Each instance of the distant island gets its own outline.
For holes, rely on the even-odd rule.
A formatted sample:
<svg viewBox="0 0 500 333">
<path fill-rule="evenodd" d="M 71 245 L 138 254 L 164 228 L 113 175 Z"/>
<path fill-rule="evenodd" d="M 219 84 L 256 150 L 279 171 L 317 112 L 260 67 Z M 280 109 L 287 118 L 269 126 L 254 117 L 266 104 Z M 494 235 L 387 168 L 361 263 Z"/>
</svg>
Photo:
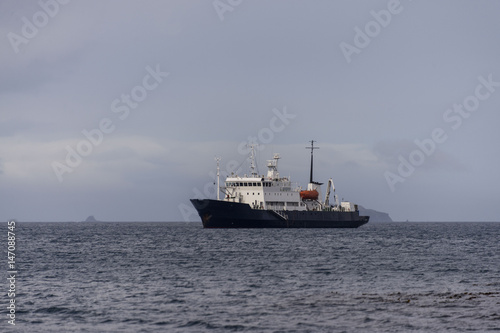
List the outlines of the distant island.
<svg viewBox="0 0 500 333">
<path fill-rule="evenodd" d="M 359 213 L 360 216 L 370 216 L 369 222 L 375 222 L 373 223 L 382 222 L 393 222 L 388 213 L 378 211 L 371 209 L 367 209 L 360 205 L 358 205 Z M 86 218 L 86 220 L 81 222 L 102 222 L 98 220 L 92 215 L 91 215 Z"/>
<path fill-rule="evenodd" d="M 393 222 L 388 213 L 382 212 L 377 211 L 372 209 L 367 209 L 360 205 L 358 205 L 359 213 L 362 216 L 370 216 L 369 222 Z"/>
</svg>

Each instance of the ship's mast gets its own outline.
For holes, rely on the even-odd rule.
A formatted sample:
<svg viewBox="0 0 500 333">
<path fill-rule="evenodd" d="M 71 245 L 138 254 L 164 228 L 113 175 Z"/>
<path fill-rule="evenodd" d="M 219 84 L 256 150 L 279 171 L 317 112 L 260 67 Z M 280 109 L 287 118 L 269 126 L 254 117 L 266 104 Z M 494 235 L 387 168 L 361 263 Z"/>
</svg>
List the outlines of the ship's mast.
<svg viewBox="0 0 500 333">
<path fill-rule="evenodd" d="M 220 157 L 215 157 L 215 159 L 217 162 L 217 195 L 217 200 L 220 200 L 220 167 L 219 163 L 221 159 Z"/>
<path fill-rule="evenodd" d="M 317 142 L 314 140 L 312 140 L 310 141 L 311 145 L 310 147 L 306 147 L 306 149 L 311 149 L 311 159 L 310 176 L 310 182 L 308 183 L 314 183 L 313 180 L 313 150 L 315 149 L 319 149 L 319 147 L 314 147 L 314 142 Z"/>
<path fill-rule="evenodd" d="M 253 143 L 248 146 L 251 148 L 251 154 L 250 158 L 251 162 L 250 167 L 251 171 L 251 175 L 254 177 L 258 176 L 257 175 L 255 161 L 255 147 L 258 145 Z"/>
</svg>

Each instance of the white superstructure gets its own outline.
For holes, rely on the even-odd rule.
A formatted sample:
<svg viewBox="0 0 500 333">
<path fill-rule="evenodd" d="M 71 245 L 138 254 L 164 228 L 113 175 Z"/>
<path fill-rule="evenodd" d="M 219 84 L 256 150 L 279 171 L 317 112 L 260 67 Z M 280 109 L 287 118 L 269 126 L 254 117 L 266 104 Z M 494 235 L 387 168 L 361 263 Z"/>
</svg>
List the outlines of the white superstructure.
<svg viewBox="0 0 500 333">
<path fill-rule="evenodd" d="M 299 211 L 312 210 L 356 211 L 356 206 L 349 202 L 344 202 L 338 203 L 336 195 L 334 194 L 335 202 L 333 205 L 329 205 L 330 187 L 335 191 L 331 178 L 328 183 L 327 196 L 324 202 L 319 201 L 320 183 L 314 182 L 309 182 L 307 191 L 303 191 L 298 185 L 291 182 L 289 178 L 285 177 L 280 177 L 278 169 L 279 154 L 274 154 L 273 159 L 267 161 L 268 170 L 266 175 L 258 175 L 255 171 L 255 154 L 254 147 L 251 145 L 251 175 L 242 177 L 232 174 L 226 178 L 224 186 L 219 187 L 220 191 L 224 194 L 224 198 L 219 200 L 231 202 L 244 203 L 248 204 L 253 209 L 259 209 L 279 211 L 301 210 Z"/>
<path fill-rule="evenodd" d="M 255 174 L 249 177 L 246 176 L 240 177 L 234 174 L 226 178 L 225 187 L 221 188 L 225 194 L 224 201 L 230 201 L 249 204 L 252 208 L 259 209 L 286 210 L 307 210 L 306 206 L 302 201 L 300 197 L 301 188 L 293 185 L 288 178 L 279 176 L 278 167 L 279 154 L 274 154 L 273 160 L 267 161 L 268 171 L 267 176 Z"/>
</svg>

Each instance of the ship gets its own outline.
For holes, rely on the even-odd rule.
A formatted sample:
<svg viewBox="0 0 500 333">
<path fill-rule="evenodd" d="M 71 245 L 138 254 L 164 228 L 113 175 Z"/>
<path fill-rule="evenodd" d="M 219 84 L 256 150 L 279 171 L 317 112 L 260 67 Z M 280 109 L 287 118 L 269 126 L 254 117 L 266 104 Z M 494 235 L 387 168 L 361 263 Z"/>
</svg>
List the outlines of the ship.
<svg viewBox="0 0 500 333">
<path fill-rule="evenodd" d="M 190 199 L 200 217 L 204 228 L 357 228 L 369 222 L 369 216 L 360 216 L 358 206 L 348 201 L 339 201 L 332 178 L 328 180 L 326 188 L 325 199 L 321 202 L 321 183 L 313 180 L 313 152 L 320 147 L 314 146 L 315 141 L 311 139 L 310 146 L 306 148 L 311 150 L 311 161 L 309 182 L 305 190 L 291 181 L 288 177 L 281 177 L 278 170 L 278 162 L 281 155 L 277 153 L 273 154 L 273 159 L 267 161 L 267 175 L 258 175 L 255 164 L 255 145 L 250 145 L 250 175 L 239 176 L 233 172 L 225 178 L 224 186 L 220 186 L 220 158 L 216 158 L 217 162 L 217 199 Z M 330 204 L 330 197 L 333 192 L 332 202 Z"/>
</svg>

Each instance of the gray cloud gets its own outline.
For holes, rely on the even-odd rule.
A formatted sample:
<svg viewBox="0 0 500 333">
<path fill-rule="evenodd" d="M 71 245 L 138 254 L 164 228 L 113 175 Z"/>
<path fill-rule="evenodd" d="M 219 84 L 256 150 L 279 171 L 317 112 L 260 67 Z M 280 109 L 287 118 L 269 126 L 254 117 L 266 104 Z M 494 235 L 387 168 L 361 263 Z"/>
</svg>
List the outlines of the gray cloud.
<svg viewBox="0 0 500 333">
<path fill-rule="evenodd" d="M 182 220 L 178 207 L 213 180 L 208 172 L 214 171 L 216 154 L 226 161 L 245 161 L 237 147 L 270 126 L 274 108 L 285 108 L 297 117 L 271 139 L 259 153 L 260 169 L 265 171 L 265 161 L 275 152 L 282 153 L 282 172 L 305 185 L 308 169 L 307 140 L 316 139 L 319 143 L 316 174 L 321 182 L 333 177 L 345 196 L 367 207 L 386 211 L 398 220 L 497 220 L 498 210 L 474 211 L 464 209 L 462 187 L 472 194 L 468 204 L 480 206 L 483 199 L 498 195 L 490 186 L 500 158 L 491 152 L 500 135 L 498 131 L 500 91 L 496 91 L 454 131 L 443 118 L 444 111 L 474 92 L 478 77 L 490 75 L 500 83 L 500 47 L 493 32 L 499 30 L 498 3 L 407 1 L 401 1 L 402 11 L 347 63 L 339 44 L 355 42 L 355 27 L 364 28 L 373 18 L 372 12 L 387 9 L 388 1 L 330 2 L 326 1 L 246 2 L 226 13 L 223 22 L 210 1 L 137 2 L 133 1 L 69 2 L 15 53 L 6 35 L 10 32 L 22 35 L 23 17 L 31 18 L 40 9 L 38 1 L 0 3 L 0 111 L 0 151 L 1 161 L 0 194 L 7 199 L 0 204 L 3 220 L 14 217 L 20 220 L 82 220 L 91 213 L 103 220 Z M 414 141 L 428 138 L 433 127 L 444 129 L 448 137 L 392 194 L 383 175 L 385 171 L 397 172 L 399 154 L 407 158 L 415 149 Z M 65 173 L 61 184 L 51 166 L 52 161 L 65 162 L 68 146 L 76 149 L 86 138 L 82 131 L 98 130 L 102 119 L 109 119 L 114 126 L 72 172 Z M 171 73 L 142 99 L 140 92 L 147 66 Z M 123 120 L 112 106 L 114 101 L 133 94 L 141 100 Z"/>
</svg>

